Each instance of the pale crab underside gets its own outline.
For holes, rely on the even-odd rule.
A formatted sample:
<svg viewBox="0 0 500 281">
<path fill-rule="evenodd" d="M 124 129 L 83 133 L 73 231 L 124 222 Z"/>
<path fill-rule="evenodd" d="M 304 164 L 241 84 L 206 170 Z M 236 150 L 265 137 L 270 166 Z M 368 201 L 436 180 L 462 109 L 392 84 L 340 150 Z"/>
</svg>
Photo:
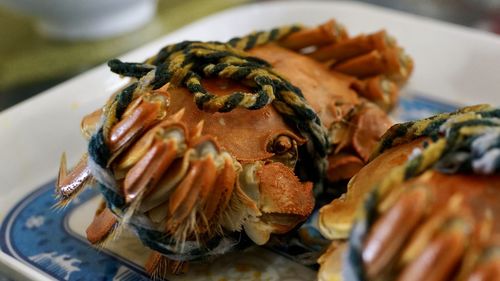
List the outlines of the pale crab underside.
<svg viewBox="0 0 500 281">
<path fill-rule="evenodd" d="M 159 54 L 142 64 L 110 61 L 111 70 L 122 75 L 133 77 L 131 84 L 110 98 L 108 104 L 82 119 L 82 132 L 89 140 L 89 151 L 69 173 L 63 156 L 56 191 L 65 205 L 89 182 L 96 179 L 105 200 L 87 231 L 88 240 L 99 245 L 122 224 L 134 226 L 142 242 L 155 250 L 148 263 L 148 271 L 155 273 L 168 256 L 172 260 L 168 266 L 171 271 L 183 270 L 183 262 L 223 253 L 238 244 L 242 237 L 232 235 L 242 231 L 257 244 L 265 244 L 272 234 L 286 233 L 308 217 L 314 207 L 313 180 L 319 182 L 318 175 L 308 175 L 310 168 L 304 166 L 306 153 L 316 168 L 327 162 L 326 177 L 331 182 L 351 177 L 366 161 L 381 135 L 390 124 L 385 112 L 396 103 L 399 88 L 406 81 L 412 70 L 412 61 L 385 31 L 350 38 L 342 27 L 333 20 L 314 28 L 283 27 L 230 40 L 228 44 L 217 43 L 185 42 L 165 47 Z M 257 86 L 261 89 L 257 94 L 250 94 Z M 201 58 L 206 65 L 199 67 Z"/>
</svg>

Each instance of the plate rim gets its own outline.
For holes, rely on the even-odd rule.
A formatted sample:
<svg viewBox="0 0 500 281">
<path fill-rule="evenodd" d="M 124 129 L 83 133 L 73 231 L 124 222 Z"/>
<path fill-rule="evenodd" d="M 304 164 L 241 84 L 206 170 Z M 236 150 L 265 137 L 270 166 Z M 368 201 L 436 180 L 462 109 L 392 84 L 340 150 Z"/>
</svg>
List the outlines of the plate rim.
<svg viewBox="0 0 500 281">
<path fill-rule="evenodd" d="M 142 46 L 128 52 L 120 57 L 125 59 L 129 57 L 133 57 L 158 44 L 176 36 L 178 34 L 184 33 L 195 27 L 219 17 L 227 16 L 228 14 L 239 13 L 248 10 L 260 8 L 277 8 L 282 7 L 314 5 L 321 6 L 343 6 L 354 10 L 360 7 L 364 9 L 370 9 L 379 12 L 390 13 L 402 18 L 409 19 L 420 22 L 426 22 L 431 25 L 459 34 L 459 36 L 469 36 L 483 40 L 494 42 L 494 44 L 500 44 L 500 37 L 485 31 L 481 31 L 466 27 L 421 16 L 377 6 L 368 3 L 340 1 L 336 2 L 314 1 L 295 1 L 291 2 L 279 1 L 270 1 L 272 2 L 252 3 L 243 5 L 227 9 L 197 20 L 152 41 L 146 43 Z M 70 86 L 77 83 L 89 75 L 94 75 L 106 68 L 106 64 L 104 63 L 85 72 L 65 81 L 64 82 L 42 92 L 36 96 L 22 102 L 0 112 L 0 122 L 21 114 L 26 108 L 35 107 L 52 95 L 59 89 Z M 38 272 L 33 268 L 26 265 L 21 261 L 14 259 L 2 251 L 0 251 L 0 268 L 4 267 L 27 278 L 41 280 L 53 280 L 45 274 Z M 34 190 L 39 184 L 25 191 L 23 196 Z M 6 217 L 3 213 L 0 222 L 2 225 Z M 49 179 L 38 179 L 41 184 Z M 0 126 L 0 135 L 4 128 Z M 10 210 L 16 202 L 9 207 Z"/>
</svg>

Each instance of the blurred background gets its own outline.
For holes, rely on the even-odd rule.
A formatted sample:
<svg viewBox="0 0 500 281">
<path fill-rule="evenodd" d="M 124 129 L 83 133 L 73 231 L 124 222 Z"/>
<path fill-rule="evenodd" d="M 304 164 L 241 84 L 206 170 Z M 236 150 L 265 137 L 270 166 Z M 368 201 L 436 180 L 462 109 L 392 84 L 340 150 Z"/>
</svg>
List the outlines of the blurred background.
<svg viewBox="0 0 500 281">
<path fill-rule="evenodd" d="M 242 4 L 266 1 L 246 0 L 105 0 L 0 0 L 0 111 L 14 105 L 55 85 L 106 61 L 129 51 L 198 19 L 222 10 Z M 500 34 L 500 0 L 364 0 L 369 3 L 450 22 L 493 33 Z"/>
</svg>

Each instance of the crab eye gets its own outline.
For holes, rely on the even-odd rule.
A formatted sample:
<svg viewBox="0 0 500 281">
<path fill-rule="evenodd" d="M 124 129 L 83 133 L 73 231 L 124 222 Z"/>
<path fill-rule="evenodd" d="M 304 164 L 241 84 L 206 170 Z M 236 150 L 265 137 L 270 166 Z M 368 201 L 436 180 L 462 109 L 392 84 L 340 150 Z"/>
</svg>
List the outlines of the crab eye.
<svg viewBox="0 0 500 281">
<path fill-rule="evenodd" d="M 281 154 L 288 151 L 289 150 L 293 147 L 293 140 L 289 137 L 285 135 L 279 135 L 273 142 L 271 147 L 270 148 L 271 152 L 278 154 Z"/>
</svg>

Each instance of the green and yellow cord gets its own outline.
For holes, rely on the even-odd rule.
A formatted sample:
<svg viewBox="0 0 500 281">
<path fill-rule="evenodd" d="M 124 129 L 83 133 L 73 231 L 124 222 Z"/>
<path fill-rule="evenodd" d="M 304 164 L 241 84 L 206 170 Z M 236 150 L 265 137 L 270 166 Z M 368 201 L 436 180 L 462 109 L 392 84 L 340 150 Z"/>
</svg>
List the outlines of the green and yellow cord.
<svg viewBox="0 0 500 281">
<path fill-rule="evenodd" d="M 89 154 L 96 163 L 105 168 L 111 154 L 104 141 L 109 135 L 109 129 L 120 120 L 121 116 L 130 102 L 140 96 L 163 86 L 168 83 L 175 87 L 184 87 L 193 94 L 194 101 L 200 110 L 211 112 L 228 112 L 238 107 L 253 110 L 259 109 L 271 103 L 285 119 L 294 123 L 301 134 L 310 140 L 307 148 L 317 167 L 318 174 L 322 174 L 326 166 L 325 157 L 330 148 L 330 144 L 327 133 L 316 113 L 306 101 L 300 89 L 296 87 L 273 70 L 270 64 L 263 60 L 249 55 L 246 50 L 272 42 L 280 40 L 302 28 L 297 25 L 276 28 L 265 32 L 255 32 L 240 38 L 233 38 L 226 43 L 212 42 L 185 41 L 162 48 L 158 54 L 148 59 L 143 63 L 126 63 L 115 59 L 107 62 L 112 71 L 123 76 L 137 79 L 113 98 L 104 108 L 104 120 L 103 127 L 94 135 L 89 144 Z M 209 92 L 203 87 L 202 78 L 216 77 L 234 80 L 250 87 L 254 92 L 234 92 L 228 95 L 219 96 Z"/>
</svg>

